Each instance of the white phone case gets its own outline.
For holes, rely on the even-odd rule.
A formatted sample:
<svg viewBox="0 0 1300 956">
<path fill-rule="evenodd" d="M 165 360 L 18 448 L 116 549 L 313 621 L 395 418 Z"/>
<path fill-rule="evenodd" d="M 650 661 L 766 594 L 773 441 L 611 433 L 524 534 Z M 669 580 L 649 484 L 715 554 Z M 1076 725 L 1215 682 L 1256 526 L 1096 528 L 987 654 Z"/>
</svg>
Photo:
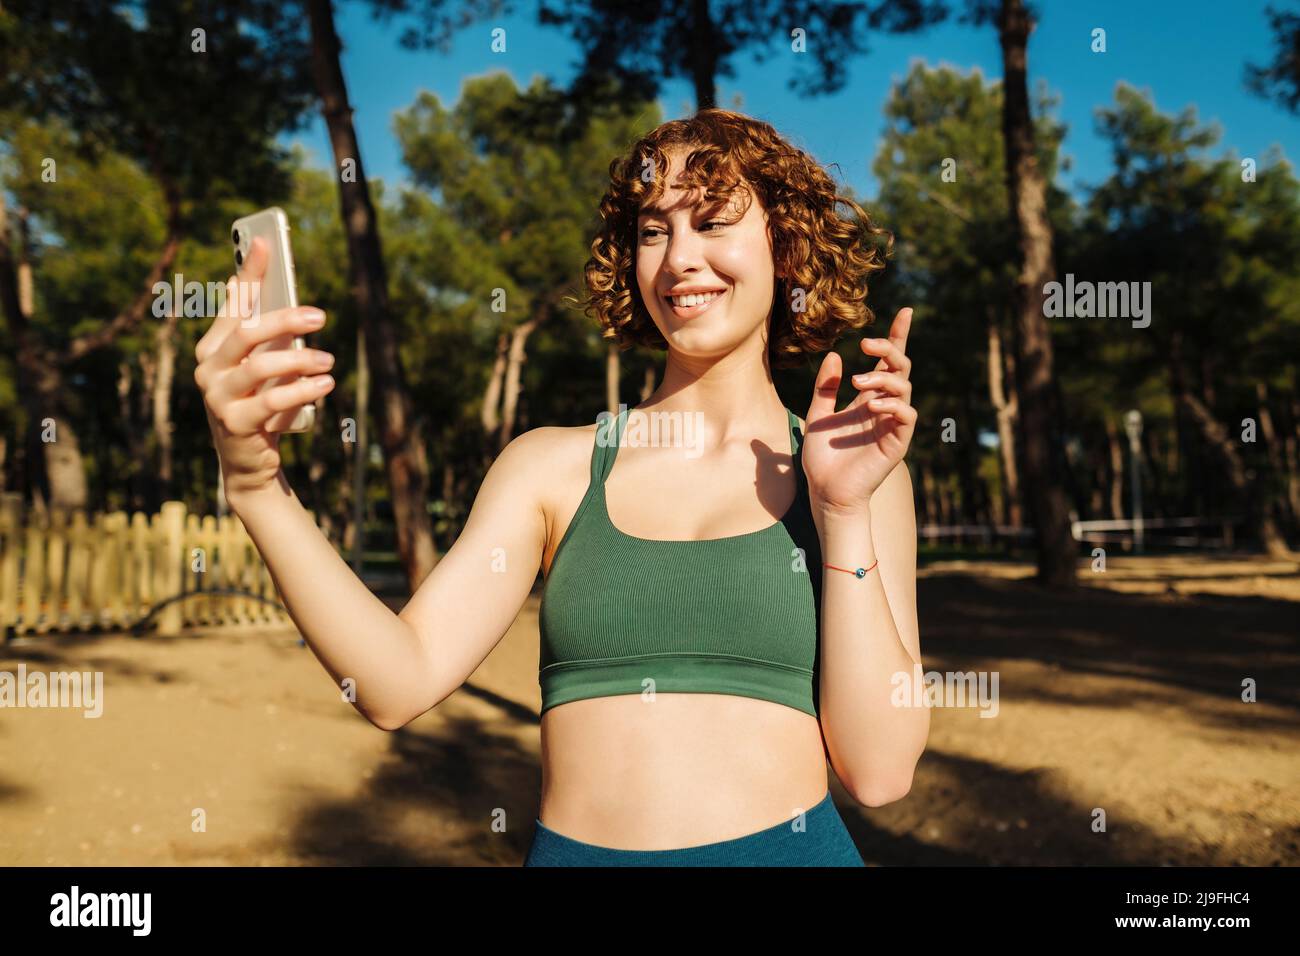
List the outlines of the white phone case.
<svg viewBox="0 0 1300 956">
<path fill-rule="evenodd" d="M 266 272 L 261 282 L 258 306 L 261 314 L 298 305 L 292 251 L 289 236 L 290 229 L 286 213 L 279 207 L 271 207 L 235 221 L 232 225 L 232 241 L 240 257 L 247 258 L 254 237 L 261 236 L 267 245 L 269 257 Z M 315 404 L 307 404 L 300 408 L 287 432 L 303 432 L 311 429 L 315 420 Z M 252 354 L 273 348 L 305 348 L 305 342 L 301 336 L 284 335 L 255 347 Z M 260 390 L 296 381 L 301 376 L 292 375 L 266 381 Z"/>
</svg>

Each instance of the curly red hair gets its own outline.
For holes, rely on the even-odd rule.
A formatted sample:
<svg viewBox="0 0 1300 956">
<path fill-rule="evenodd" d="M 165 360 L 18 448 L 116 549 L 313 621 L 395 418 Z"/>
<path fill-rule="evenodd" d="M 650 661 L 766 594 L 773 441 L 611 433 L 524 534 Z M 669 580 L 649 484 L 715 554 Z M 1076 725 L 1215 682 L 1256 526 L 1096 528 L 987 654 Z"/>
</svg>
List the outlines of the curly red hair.
<svg viewBox="0 0 1300 956">
<path fill-rule="evenodd" d="M 712 108 L 699 111 L 692 118 L 662 123 L 609 165 L 611 183 L 600 203 L 601 226 L 591 244 L 591 256 L 585 267 L 587 294 L 582 311 L 598 320 L 603 338 L 615 341 L 622 351 L 637 343 L 662 350 L 668 346 L 644 305 L 635 278 L 638 211 L 662 196 L 672 153 L 683 149 L 688 152 L 678 184 L 690 189 L 704 187 L 703 203 L 709 206 L 751 186 L 769 215 L 777 289 L 769 319 L 768 355 L 772 367 L 794 366 L 805 354 L 829 351 L 846 329 L 859 329 L 875 320 L 867 304 L 867 277 L 883 268 L 894 243 L 892 234 L 874 225 L 866 211 L 853 200 L 838 195 L 834 182 L 814 159 L 782 138 L 770 124 L 734 111 Z M 857 219 L 845 218 L 836 211 L 838 203 L 850 207 Z M 642 173 L 652 162 L 656 173 L 648 184 L 642 180 Z M 882 250 L 875 237 L 887 236 Z"/>
</svg>

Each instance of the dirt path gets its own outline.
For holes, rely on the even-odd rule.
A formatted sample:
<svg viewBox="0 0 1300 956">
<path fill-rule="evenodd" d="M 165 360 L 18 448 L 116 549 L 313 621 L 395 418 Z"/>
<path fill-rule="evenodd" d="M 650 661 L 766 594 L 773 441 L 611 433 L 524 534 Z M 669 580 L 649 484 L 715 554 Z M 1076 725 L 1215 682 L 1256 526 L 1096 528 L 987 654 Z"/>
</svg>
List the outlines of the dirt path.
<svg viewBox="0 0 1300 956">
<path fill-rule="evenodd" d="M 1259 559 L 1117 559 L 1105 574 L 1081 574 L 1084 591 L 1069 599 L 1044 597 L 1031 586 L 1027 565 L 945 563 L 924 569 L 919 584 L 923 655 L 928 671 L 998 674 L 997 715 L 986 719 L 977 706 L 939 708 L 910 795 L 882 808 L 857 807 L 834 785 L 835 797 L 866 860 L 874 864 L 1296 864 L 1300 859 L 1300 568 Z M 103 671 L 103 716 L 90 719 L 74 708 L 0 708 L 0 865 L 520 864 L 530 839 L 539 796 L 536 593 L 500 644 L 462 691 L 397 734 L 378 732 L 353 711 L 294 632 L 213 631 L 172 639 L 96 636 L 27 638 L 0 647 L 0 671 Z M 1242 703 L 1242 681 L 1255 681 L 1259 703 Z M 506 832 L 493 832 L 493 812 L 505 812 Z M 1101 810 L 1107 830 L 1093 832 Z"/>
</svg>

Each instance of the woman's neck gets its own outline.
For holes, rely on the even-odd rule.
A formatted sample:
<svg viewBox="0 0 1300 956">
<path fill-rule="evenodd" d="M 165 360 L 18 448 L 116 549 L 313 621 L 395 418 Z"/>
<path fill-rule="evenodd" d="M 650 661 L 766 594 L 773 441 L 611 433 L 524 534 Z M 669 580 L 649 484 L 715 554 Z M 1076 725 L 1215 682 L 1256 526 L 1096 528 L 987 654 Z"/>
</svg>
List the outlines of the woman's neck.
<svg viewBox="0 0 1300 956">
<path fill-rule="evenodd" d="M 670 350 L 663 380 L 640 408 L 647 412 L 686 413 L 699 416 L 704 432 L 702 437 L 706 446 L 713 447 L 738 436 L 748 438 L 775 428 L 778 423 L 783 430 L 788 425 L 784 405 L 777 393 L 764 350 L 758 355 L 745 355 L 738 349 L 715 361 L 680 356 Z"/>
</svg>

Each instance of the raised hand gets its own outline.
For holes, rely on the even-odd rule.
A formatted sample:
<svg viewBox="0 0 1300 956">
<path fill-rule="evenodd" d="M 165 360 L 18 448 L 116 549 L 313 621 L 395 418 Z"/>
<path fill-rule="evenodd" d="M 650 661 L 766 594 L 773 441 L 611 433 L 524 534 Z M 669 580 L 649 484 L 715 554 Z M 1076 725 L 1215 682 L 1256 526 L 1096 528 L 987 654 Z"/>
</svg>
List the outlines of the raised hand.
<svg viewBox="0 0 1300 956">
<path fill-rule="evenodd" d="M 250 355 L 255 347 L 286 335 L 303 335 L 321 329 L 326 318 L 321 310 L 306 306 L 258 314 L 249 305 L 255 301 L 255 291 L 265 272 L 268 258 L 265 242 L 256 238 L 242 267 L 226 284 L 226 305 L 196 346 L 195 380 L 202 393 L 210 427 L 222 467 L 226 498 L 233 504 L 239 495 L 271 486 L 280 468 L 279 433 L 291 425 L 300 406 L 314 402 L 334 387 L 334 378 L 324 372 L 335 363 L 332 354 L 318 349 L 269 349 Z M 264 382 L 285 377 L 308 376 L 261 390 Z"/>
<path fill-rule="evenodd" d="M 836 398 L 842 378 L 842 361 L 835 351 L 828 353 L 820 366 L 806 418 L 805 439 L 802 449 L 803 467 L 808 481 L 810 501 L 815 509 L 848 515 L 866 514 L 871 496 L 906 453 L 916 426 L 917 411 L 910 403 L 912 387 L 909 377 L 912 362 L 905 352 L 913 309 L 904 307 L 895 316 L 887 339 L 865 338 L 859 343 L 863 351 L 880 359 L 873 370 L 853 376 L 852 381 L 858 393 L 842 411 L 835 411 Z"/>
</svg>

